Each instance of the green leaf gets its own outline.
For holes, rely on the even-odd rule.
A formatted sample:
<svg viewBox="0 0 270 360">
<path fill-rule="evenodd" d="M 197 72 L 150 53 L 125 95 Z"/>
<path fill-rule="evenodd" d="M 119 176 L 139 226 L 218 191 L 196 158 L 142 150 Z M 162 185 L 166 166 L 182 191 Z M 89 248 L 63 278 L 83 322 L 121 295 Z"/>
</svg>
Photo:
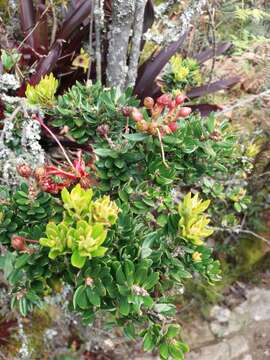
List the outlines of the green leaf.
<svg viewBox="0 0 270 360">
<path fill-rule="evenodd" d="M 129 285 L 130 286 L 132 285 L 134 280 L 134 276 L 135 268 L 133 262 L 130 260 L 125 260 L 124 265 L 124 269 L 126 278 Z"/>
<path fill-rule="evenodd" d="M 153 350 L 155 346 L 154 336 L 149 332 L 147 332 L 144 337 L 143 342 L 143 347 L 144 351 L 149 352 Z"/>
<path fill-rule="evenodd" d="M 109 149 L 98 148 L 100 149 L 94 149 L 95 154 L 101 157 L 108 157 L 115 158 L 115 160 L 118 156 L 117 152 L 113 150 Z"/>
<path fill-rule="evenodd" d="M 117 283 L 117 287 L 119 291 L 119 293 L 123 296 L 128 296 L 130 293 L 130 289 L 126 286 L 122 286 L 118 284 Z"/>
<path fill-rule="evenodd" d="M 128 302 L 126 297 L 121 297 L 120 301 L 119 302 L 119 310 L 122 315 L 127 316 L 128 316 L 128 315 L 130 311 L 130 304 Z"/>
<path fill-rule="evenodd" d="M 23 315 L 21 316 L 26 316 L 28 311 L 27 310 L 27 301 L 25 297 L 24 297 L 20 299 L 19 302 L 19 307 L 20 313 Z"/>
<path fill-rule="evenodd" d="M 156 312 L 164 315 L 171 316 L 175 315 L 176 311 L 176 309 L 174 305 L 172 304 L 155 304 L 154 307 L 154 311 L 156 311 Z"/>
<path fill-rule="evenodd" d="M 241 213 L 242 209 L 240 204 L 238 203 L 234 203 L 234 207 L 237 212 L 240 213 Z"/>
<path fill-rule="evenodd" d="M 119 159 L 118 159 L 114 161 L 114 165 L 118 168 L 121 169 L 125 166 L 125 162 L 123 160 Z"/>
<path fill-rule="evenodd" d="M 116 277 L 117 283 L 121 285 L 125 285 L 126 283 L 126 279 L 121 267 L 121 266 L 120 264 L 116 272 Z"/>
<path fill-rule="evenodd" d="M 177 345 L 171 344 L 169 346 L 169 353 L 172 357 L 173 359 L 178 360 L 184 360 L 184 354 L 182 350 L 181 351 L 180 346 L 178 349 Z"/>
<path fill-rule="evenodd" d="M 81 309 L 86 309 L 89 307 L 88 300 L 85 287 L 84 285 L 80 285 L 76 290 L 73 297 L 73 305 L 74 309 L 76 309 L 78 305 Z"/>
<path fill-rule="evenodd" d="M 134 325 L 132 323 L 128 323 L 123 329 L 125 336 L 127 336 L 129 339 L 134 340 L 136 339 L 136 333 Z"/>
<path fill-rule="evenodd" d="M 168 359 L 169 357 L 169 347 L 166 343 L 162 343 L 161 345 L 160 343 L 159 350 L 160 356 L 164 359 Z"/>
<path fill-rule="evenodd" d="M 100 297 L 97 293 L 97 292 L 92 289 L 88 286 L 86 289 L 86 293 L 89 300 L 92 305 L 100 307 L 101 302 Z"/>
<path fill-rule="evenodd" d="M 179 326 L 181 325 L 173 324 L 171 325 L 169 325 L 166 335 L 167 338 L 173 338 L 177 336 L 178 335 L 179 335 L 181 327 Z"/>
<path fill-rule="evenodd" d="M 83 267 L 86 261 L 86 257 L 80 256 L 79 252 L 80 251 L 76 250 L 72 253 L 71 260 L 71 262 L 72 266 L 76 267 L 80 269 Z"/>
<path fill-rule="evenodd" d="M 20 256 L 19 256 L 16 261 L 15 264 L 15 268 L 18 269 L 22 268 L 23 266 L 27 264 L 28 260 L 30 257 L 30 255 L 28 254 L 24 254 Z"/>
<path fill-rule="evenodd" d="M 158 272 L 154 272 L 150 274 L 147 279 L 142 285 L 142 287 L 146 290 L 151 290 L 158 282 L 159 278 L 159 274 Z"/>
<path fill-rule="evenodd" d="M 147 134 L 139 133 L 135 133 L 133 134 L 124 134 L 123 136 L 128 140 L 134 142 L 139 142 L 144 140 L 148 138 L 150 136 Z"/>
<path fill-rule="evenodd" d="M 103 257 L 108 249 L 108 248 L 101 246 L 96 250 L 91 253 L 92 258 L 93 257 Z"/>
</svg>

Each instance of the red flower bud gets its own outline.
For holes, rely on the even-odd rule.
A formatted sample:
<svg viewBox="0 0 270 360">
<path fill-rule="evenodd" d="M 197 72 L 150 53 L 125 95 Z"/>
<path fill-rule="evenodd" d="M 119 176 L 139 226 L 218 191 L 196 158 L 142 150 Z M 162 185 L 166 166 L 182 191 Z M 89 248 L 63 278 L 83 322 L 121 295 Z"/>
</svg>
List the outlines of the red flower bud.
<svg viewBox="0 0 270 360">
<path fill-rule="evenodd" d="M 149 97 L 146 97 L 144 100 L 144 106 L 148 109 L 152 109 L 154 105 L 154 101 L 153 98 Z"/>
<path fill-rule="evenodd" d="M 32 170 L 30 166 L 26 164 L 22 164 L 17 166 L 17 170 L 20 176 L 24 177 L 25 178 L 29 178 L 31 176 L 32 172 Z"/>
<path fill-rule="evenodd" d="M 21 236 L 13 235 L 11 241 L 11 245 L 15 250 L 20 251 L 25 251 L 26 249 L 26 243 L 25 238 Z"/>
<path fill-rule="evenodd" d="M 164 94 L 157 99 L 157 103 L 164 106 L 168 106 L 171 102 L 171 98 L 170 94 Z"/>
<path fill-rule="evenodd" d="M 183 95 L 177 95 L 175 99 L 177 105 L 179 105 L 183 104 L 185 100 L 187 97 Z"/>
<path fill-rule="evenodd" d="M 172 110 L 176 107 L 176 101 L 175 100 L 171 100 L 170 104 L 169 105 L 169 109 Z"/>
<path fill-rule="evenodd" d="M 191 114 L 192 110 L 190 107 L 184 107 L 180 109 L 177 114 L 177 118 L 181 117 L 183 118 L 187 117 Z"/>
<path fill-rule="evenodd" d="M 138 109 L 134 108 L 131 114 L 132 119 L 136 122 L 139 122 L 143 120 L 143 118 L 144 120 L 143 115 Z"/>
<path fill-rule="evenodd" d="M 179 127 L 177 123 L 175 122 L 170 122 L 168 125 L 169 129 L 170 127 L 171 132 L 176 132 L 177 131 Z"/>
</svg>

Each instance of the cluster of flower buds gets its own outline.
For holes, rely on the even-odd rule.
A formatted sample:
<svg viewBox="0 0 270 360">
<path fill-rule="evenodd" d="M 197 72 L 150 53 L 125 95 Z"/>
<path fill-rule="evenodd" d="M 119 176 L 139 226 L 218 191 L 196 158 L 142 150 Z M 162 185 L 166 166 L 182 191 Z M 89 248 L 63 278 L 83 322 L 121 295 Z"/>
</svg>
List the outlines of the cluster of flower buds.
<svg viewBox="0 0 270 360">
<path fill-rule="evenodd" d="M 63 166 L 63 168 L 59 168 L 55 166 L 44 166 L 46 167 L 36 169 L 34 173 L 36 179 L 40 187 L 43 191 L 51 193 L 56 194 L 64 188 L 72 185 L 78 183 L 85 189 L 89 188 L 93 185 L 94 181 L 90 176 L 86 169 L 86 165 L 82 157 L 81 151 L 78 151 L 77 155 L 77 159 L 73 160 L 73 166 L 67 165 Z M 61 180 L 56 182 L 53 177 L 57 176 Z"/>
<path fill-rule="evenodd" d="M 25 163 L 26 164 L 21 164 L 17 166 L 17 171 L 21 177 L 26 178 L 26 179 L 30 178 L 32 174 L 32 170 L 30 166 L 29 165 Z"/>
<path fill-rule="evenodd" d="M 182 107 L 183 104 L 187 96 L 182 95 L 178 95 L 174 98 L 169 94 L 164 94 L 158 98 L 155 103 L 154 98 L 148 97 L 144 99 L 144 107 L 147 109 L 151 116 L 151 120 L 147 122 L 144 118 L 143 114 L 140 110 L 136 108 L 132 108 L 129 115 L 136 122 L 138 130 L 142 132 L 148 133 L 152 135 L 157 136 L 159 131 L 161 135 L 167 135 L 173 133 L 177 131 L 179 126 L 176 121 L 182 118 L 186 118 L 191 114 L 192 110 L 190 107 Z"/>
<path fill-rule="evenodd" d="M 84 189 L 89 188 L 94 184 L 94 180 L 90 176 L 86 169 L 86 165 L 82 157 L 81 151 L 78 151 L 77 158 L 73 161 L 72 166 L 68 164 L 64 164 L 62 168 L 59 168 L 55 166 L 49 165 L 38 167 L 34 170 L 27 164 L 22 164 L 17 167 L 17 171 L 21 176 L 30 180 L 30 178 L 34 179 L 36 183 L 41 190 L 52 194 L 56 194 L 64 188 L 79 182 Z M 57 177 L 58 181 L 54 178 Z"/>
</svg>

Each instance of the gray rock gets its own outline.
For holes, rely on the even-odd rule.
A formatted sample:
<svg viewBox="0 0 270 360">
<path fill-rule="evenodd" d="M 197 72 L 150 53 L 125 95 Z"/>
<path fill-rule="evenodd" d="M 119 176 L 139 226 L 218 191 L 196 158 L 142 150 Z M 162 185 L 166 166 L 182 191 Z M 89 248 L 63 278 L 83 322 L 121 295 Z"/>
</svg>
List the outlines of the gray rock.
<svg viewBox="0 0 270 360">
<path fill-rule="evenodd" d="M 210 316 L 220 323 L 224 323 L 228 322 L 231 316 L 231 311 L 227 308 L 226 308 L 216 305 L 215 307 L 214 305 L 210 312 Z"/>
<path fill-rule="evenodd" d="M 244 356 L 242 359 L 243 360 L 253 360 L 253 357 L 249 354 L 245 355 Z"/>
<path fill-rule="evenodd" d="M 230 348 L 230 358 L 233 359 L 238 357 L 248 352 L 249 352 L 249 346 L 247 341 L 244 336 L 238 335 L 228 340 L 228 344 Z"/>
<path fill-rule="evenodd" d="M 270 320 L 270 291 L 265 289 L 255 288 L 247 292 L 247 300 L 232 311 L 226 308 L 218 306 L 214 306 L 210 314 L 210 315 L 214 320 L 210 323 L 211 332 L 218 337 L 225 337 L 241 330 L 245 326 L 249 325 L 254 321 Z"/>
<path fill-rule="evenodd" d="M 249 350 L 248 343 L 244 337 L 238 335 L 226 341 L 222 341 L 219 343 L 201 348 L 200 351 L 192 352 L 186 356 L 186 360 L 231 360 L 236 359 L 240 356 L 246 354 Z"/>
<path fill-rule="evenodd" d="M 192 350 L 194 347 L 198 347 L 215 340 L 215 338 L 209 327 L 208 323 L 206 321 L 198 320 L 194 320 L 191 324 L 187 324 L 183 329 L 182 337 L 189 345 Z"/>
</svg>

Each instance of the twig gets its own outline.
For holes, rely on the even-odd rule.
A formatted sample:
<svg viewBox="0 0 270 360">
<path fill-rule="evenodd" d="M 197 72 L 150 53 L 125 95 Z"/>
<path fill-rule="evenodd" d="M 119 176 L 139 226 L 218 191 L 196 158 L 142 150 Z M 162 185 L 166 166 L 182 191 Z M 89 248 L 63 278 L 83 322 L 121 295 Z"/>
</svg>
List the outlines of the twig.
<svg viewBox="0 0 270 360">
<path fill-rule="evenodd" d="M 43 120 L 38 117 L 35 115 L 33 115 L 32 118 L 36 121 L 51 135 L 58 145 L 66 159 L 69 164 L 73 170 L 77 173 L 77 171 L 73 164 L 69 158 L 64 148 L 61 143 L 52 131 L 44 124 Z"/>
<path fill-rule="evenodd" d="M 51 6 L 51 4 L 49 4 L 42 13 L 39 20 L 33 28 L 22 41 L 18 47 L 17 50 L 20 50 L 23 45 L 29 37 L 30 37 L 40 24 L 43 16 L 44 16 Z"/>
<path fill-rule="evenodd" d="M 233 110 L 239 107 L 241 107 L 248 103 L 255 101 L 256 99 L 270 95 L 270 89 L 258 94 L 250 96 L 247 98 L 243 99 L 231 106 L 226 108 L 219 112 L 216 112 L 215 115 L 217 117 Z"/>
<path fill-rule="evenodd" d="M 209 3 L 207 3 L 207 8 L 210 21 L 210 25 L 212 34 L 213 50 L 213 54 L 212 63 L 210 71 L 209 79 L 208 84 L 208 88 L 213 78 L 213 74 L 216 62 L 216 39 L 215 20 L 215 9 L 210 7 Z"/>
<path fill-rule="evenodd" d="M 52 33 L 50 43 L 50 47 L 52 46 L 55 41 L 56 37 L 57 29 L 57 18 L 54 3 L 53 5 L 53 0 L 50 0 L 52 12 L 53 18 Z"/>
<path fill-rule="evenodd" d="M 169 168 L 169 167 L 166 161 L 164 150 L 161 136 L 159 129 L 157 127 L 157 131 L 160 144 L 161 148 L 162 160 L 164 165 L 168 168 Z"/>
<path fill-rule="evenodd" d="M 94 16 L 95 2 L 99 0 L 93 0 L 92 3 L 90 19 L 89 32 L 89 49 L 90 55 L 89 53 L 90 58 L 88 70 L 87 75 L 87 80 L 91 79 L 90 78 L 91 70 L 91 57 L 93 53 L 93 30 Z"/>
<path fill-rule="evenodd" d="M 265 242 L 270 246 L 270 240 L 250 230 L 241 229 L 241 227 L 228 228 L 224 227 L 211 227 L 213 230 L 223 232 L 227 232 L 233 234 L 233 233 L 238 234 L 248 234 L 253 236 Z"/>
<path fill-rule="evenodd" d="M 96 75 L 97 81 L 101 83 L 102 79 L 101 59 L 101 24 L 102 12 L 103 10 L 101 6 L 100 0 L 96 0 L 95 5 L 95 14 L 94 12 L 95 18 L 95 45 L 96 53 L 95 51 L 96 61 Z"/>
</svg>

